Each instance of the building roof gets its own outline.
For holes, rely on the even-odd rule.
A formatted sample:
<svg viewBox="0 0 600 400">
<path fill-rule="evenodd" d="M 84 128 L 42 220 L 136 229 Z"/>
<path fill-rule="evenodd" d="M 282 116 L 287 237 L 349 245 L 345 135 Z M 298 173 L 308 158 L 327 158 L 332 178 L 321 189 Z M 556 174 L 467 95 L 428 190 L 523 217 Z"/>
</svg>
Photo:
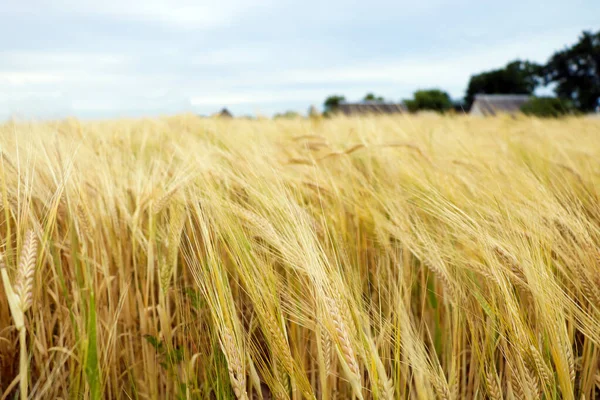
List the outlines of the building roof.
<svg viewBox="0 0 600 400">
<path fill-rule="evenodd" d="M 512 94 L 483 94 L 479 95 L 476 95 L 470 113 L 474 115 L 479 115 L 492 116 L 501 113 L 506 113 L 513 114 L 519 112 L 521 107 L 532 97 L 530 95 Z"/>
<path fill-rule="evenodd" d="M 362 101 L 364 102 L 353 103 L 341 102 L 337 108 L 338 111 L 346 115 L 373 114 L 388 114 L 401 113 L 406 111 L 406 108 L 404 104 L 388 103 L 373 101 Z"/>
<path fill-rule="evenodd" d="M 233 116 L 230 111 L 226 108 L 224 108 L 216 115 L 219 117 L 229 118 L 233 118 Z"/>
</svg>

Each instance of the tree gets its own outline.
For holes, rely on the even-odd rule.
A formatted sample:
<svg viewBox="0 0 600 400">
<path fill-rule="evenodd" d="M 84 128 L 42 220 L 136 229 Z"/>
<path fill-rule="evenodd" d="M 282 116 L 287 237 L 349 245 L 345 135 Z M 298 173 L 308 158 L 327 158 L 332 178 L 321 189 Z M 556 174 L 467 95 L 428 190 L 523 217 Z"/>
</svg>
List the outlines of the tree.
<svg viewBox="0 0 600 400">
<path fill-rule="evenodd" d="M 521 110 L 524 114 L 539 117 L 559 117 L 564 115 L 573 113 L 573 106 L 569 101 L 554 97 L 533 97 L 521 107 Z"/>
<path fill-rule="evenodd" d="M 561 98 L 572 101 L 575 107 L 581 111 L 586 112 L 594 111 L 599 106 L 600 92 L 600 31 L 595 33 L 584 31 L 578 42 L 571 47 L 555 53 L 543 69 L 543 76 L 546 84 L 556 83 L 555 93 Z"/>
<path fill-rule="evenodd" d="M 363 100 L 363 101 L 378 102 L 384 102 L 384 98 L 380 96 L 376 96 L 372 93 L 367 93 L 369 94 L 366 94 Z"/>
<path fill-rule="evenodd" d="M 470 109 L 476 94 L 533 94 L 534 90 L 541 82 L 541 77 L 542 67 L 534 63 L 526 61 L 517 60 L 508 64 L 503 68 L 489 71 L 474 75 L 470 79 L 465 98 L 466 107 Z"/>
<path fill-rule="evenodd" d="M 345 101 L 345 97 L 340 95 L 332 95 L 327 98 L 324 103 L 325 113 L 329 113 L 334 112 L 336 111 L 340 103 Z"/>
<path fill-rule="evenodd" d="M 412 99 L 403 101 L 409 110 L 409 111 L 414 112 L 421 110 L 431 110 L 440 112 L 444 112 L 452 108 L 453 104 L 449 95 L 445 92 L 438 89 L 430 89 L 428 90 L 419 90 L 415 92 Z"/>
</svg>

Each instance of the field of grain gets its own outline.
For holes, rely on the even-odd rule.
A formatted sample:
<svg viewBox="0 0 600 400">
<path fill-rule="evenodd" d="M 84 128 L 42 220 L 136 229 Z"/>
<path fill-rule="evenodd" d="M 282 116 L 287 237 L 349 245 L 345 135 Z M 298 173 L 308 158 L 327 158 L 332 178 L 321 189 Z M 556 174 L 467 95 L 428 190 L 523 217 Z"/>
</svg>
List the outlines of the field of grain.
<svg viewBox="0 0 600 400">
<path fill-rule="evenodd" d="M 257 121 L 203 119 L 186 115 L 171 118 L 93 122 L 6 123 L 0 126 L 0 246 L 3 283 L 0 287 L 0 397 L 58 399 L 463 399 L 600 399 L 600 121 L 583 118 L 548 120 L 502 117 L 478 120 L 463 116 Z"/>
</svg>

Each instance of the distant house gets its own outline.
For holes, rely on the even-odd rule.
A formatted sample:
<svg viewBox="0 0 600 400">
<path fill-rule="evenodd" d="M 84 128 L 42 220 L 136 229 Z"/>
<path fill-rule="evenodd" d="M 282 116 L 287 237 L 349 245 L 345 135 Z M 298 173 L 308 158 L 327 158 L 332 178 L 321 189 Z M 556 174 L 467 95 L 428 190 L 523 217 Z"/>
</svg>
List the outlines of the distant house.
<svg viewBox="0 0 600 400">
<path fill-rule="evenodd" d="M 487 116 L 493 116 L 502 113 L 513 114 L 518 113 L 523 105 L 528 102 L 531 97 L 530 95 L 502 94 L 483 94 L 479 95 L 476 95 L 470 111 L 470 115 Z"/>
<path fill-rule="evenodd" d="M 356 115 L 375 114 L 394 114 L 403 113 L 407 111 L 405 104 L 388 103 L 373 101 L 363 101 L 365 102 L 352 103 L 342 102 L 337 106 L 336 110 L 348 116 Z"/>
<path fill-rule="evenodd" d="M 220 112 L 216 114 L 217 117 L 224 118 L 233 118 L 233 114 L 231 114 L 231 113 L 227 108 L 223 108 Z"/>
</svg>

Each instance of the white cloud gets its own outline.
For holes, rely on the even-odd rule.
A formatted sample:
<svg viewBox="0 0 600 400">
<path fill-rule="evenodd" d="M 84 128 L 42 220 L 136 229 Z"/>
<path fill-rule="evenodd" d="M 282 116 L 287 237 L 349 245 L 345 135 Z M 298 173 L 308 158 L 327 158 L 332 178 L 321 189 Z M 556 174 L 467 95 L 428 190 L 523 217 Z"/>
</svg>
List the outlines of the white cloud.
<svg viewBox="0 0 600 400">
<path fill-rule="evenodd" d="M 240 73 L 227 78 L 190 72 L 183 76 L 168 68 L 154 73 L 138 73 L 135 67 L 146 62 L 140 54 L 136 60 L 131 56 L 107 53 L 51 52 L 0 52 L 1 64 L 20 67 L 9 70 L 0 70 L 0 100 L 11 110 L 27 110 L 29 106 L 25 99 L 30 99 L 36 111 L 46 104 L 55 109 L 46 93 L 61 93 L 60 100 L 63 109 L 85 112 L 142 109 L 186 110 L 195 107 L 204 108 L 226 106 L 320 102 L 327 95 L 334 92 L 346 94 L 348 98 L 362 96 L 366 90 L 372 90 L 390 98 L 399 99 L 405 97 L 418 88 L 437 87 L 447 90 L 455 97 L 462 96 L 470 74 L 502 66 L 508 61 L 520 57 L 543 62 L 559 44 L 571 42 L 577 34 L 569 31 L 531 37 L 490 46 L 477 46 L 460 54 L 430 55 L 407 59 L 397 58 L 338 66 L 324 66 L 320 68 L 281 69 L 276 63 L 277 55 L 262 47 L 250 48 L 225 48 L 198 54 L 174 54 L 175 59 L 189 66 L 205 67 L 224 66 Z M 252 65 L 260 65 L 260 68 L 245 68 Z"/>
<path fill-rule="evenodd" d="M 146 21 L 153 21 L 179 27 L 210 28 L 231 24 L 236 17 L 256 6 L 263 4 L 266 0 L 254 0 L 250 5 L 248 1 L 240 0 L 222 0 L 218 2 L 203 0 L 105 0 L 101 1 L 89 0 L 38 0 L 10 4 L 9 9 L 18 12 L 52 12 L 67 15 L 96 15 Z"/>
<path fill-rule="evenodd" d="M 123 68 L 128 65 L 128 57 L 121 55 L 106 53 L 67 52 L 42 50 L 44 51 L 0 51 L 0 89 L 13 88 L 20 88 L 26 91 L 29 85 L 53 85 L 58 88 L 62 88 L 66 85 L 78 84 L 88 82 L 93 82 L 99 84 L 118 84 L 120 78 L 130 80 L 131 76 L 122 76 Z"/>
<path fill-rule="evenodd" d="M 212 51 L 207 51 L 189 55 L 189 58 L 184 61 L 194 66 L 226 66 L 230 67 L 243 66 L 258 64 L 265 64 L 272 60 L 273 54 L 264 47 L 252 46 L 250 47 L 245 47 L 225 48 Z"/>
<path fill-rule="evenodd" d="M 0 118 L 16 117 L 25 118 L 58 118 L 67 116 L 73 114 L 73 109 L 69 98 L 59 91 L 50 91 L 42 92 L 28 91 L 4 97 L 0 97 Z"/>
<path fill-rule="evenodd" d="M 41 71 L 37 72 L 6 71 L 0 71 L 0 85 L 19 86 L 24 86 L 33 84 L 48 83 L 56 83 L 61 82 L 62 78 L 61 76 L 46 72 Z"/>
<path fill-rule="evenodd" d="M 10 51 L 0 51 L 0 64 L 5 65 L 9 64 L 22 68 L 40 67 L 45 68 L 51 68 L 68 66 L 72 68 L 76 67 L 81 68 L 103 68 L 101 69 L 120 67 L 124 65 L 129 61 L 130 57 L 119 54 L 108 53 L 64 51 L 49 50 L 33 51 L 14 50 Z"/>
<path fill-rule="evenodd" d="M 192 107 L 210 109 L 222 106 L 283 107 L 321 102 L 327 94 L 338 92 L 354 100 L 370 90 L 392 99 L 405 98 L 418 88 L 438 87 L 449 91 L 453 97 L 463 96 L 470 74 L 501 66 L 518 57 L 543 62 L 555 50 L 576 40 L 581 28 L 542 31 L 527 26 L 505 29 L 499 17 L 485 16 L 475 26 L 439 18 L 445 10 L 465 6 L 467 0 L 435 0 L 418 5 L 401 0 L 392 4 L 388 1 L 334 0 L 325 4 L 310 0 L 300 3 L 294 0 L 224 0 L 220 2 L 201 0 L 104 0 L 29 0 L 20 2 L 6 1 L 0 14 L 15 17 L 15 24 L 31 23 L 0 52 L 0 104 L 3 109 L 22 110 L 58 109 L 86 113 L 141 109 L 183 110 Z M 57 28 L 57 34 L 31 29 L 36 22 L 31 13 L 44 16 L 51 24 L 54 18 L 75 23 Z M 79 19 L 94 26 L 79 41 L 70 39 L 82 28 Z M 423 32 L 417 24 L 429 24 L 440 32 L 411 37 L 412 31 Z M 117 42 L 129 26 L 134 34 L 125 44 Z M 452 40 L 438 40 L 446 29 L 452 29 Z M 410 24 L 399 28 L 395 24 L 398 14 Z M 193 32 L 177 28 L 206 28 L 206 32 Z M 451 43 L 448 49 L 430 48 L 441 43 Z M 527 29 L 535 35 L 518 36 Z M 465 46 L 453 51 L 459 42 Z M 115 25 L 121 31 L 110 32 Z M 495 25 L 488 30 L 487 21 Z M 36 38 L 48 34 L 40 41 Z"/>
<path fill-rule="evenodd" d="M 66 68 L 65 69 L 43 70 L 34 71 L 0 70 L 0 90 L 8 88 L 26 90 L 31 86 L 43 86 L 47 88 L 51 86 L 57 89 L 63 89 L 75 86 L 83 88 L 96 87 L 113 88 L 121 85 L 136 84 L 135 76 L 127 74 L 81 70 Z M 148 75 L 147 79 L 153 77 Z"/>
<path fill-rule="evenodd" d="M 314 89 L 282 90 L 280 91 L 268 89 L 251 89 L 242 91 L 230 91 L 206 92 L 196 95 L 190 97 L 190 103 L 195 106 L 230 105 L 271 103 L 305 101 L 310 102 L 316 99 L 319 99 L 328 93 L 328 89 Z"/>
<path fill-rule="evenodd" d="M 270 82 L 282 85 L 289 84 L 345 84 L 350 85 L 362 83 L 386 83 L 405 86 L 420 87 L 439 87 L 443 89 L 459 87 L 464 90 L 470 76 L 475 73 L 504 66 L 507 62 L 517 59 L 526 59 L 541 63 L 545 62 L 557 47 L 557 43 L 570 43 L 579 31 L 573 29 L 528 37 L 515 41 L 500 43 L 493 46 L 479 46 L 472 49 L 465 49 L 465 53 L 440 56 L 432 55 L 410 59 L 391 59 L 338 67 L 328 67 L 316 69 L 295 69 L 283 71 L 269 76 Z"/>
</svg>

